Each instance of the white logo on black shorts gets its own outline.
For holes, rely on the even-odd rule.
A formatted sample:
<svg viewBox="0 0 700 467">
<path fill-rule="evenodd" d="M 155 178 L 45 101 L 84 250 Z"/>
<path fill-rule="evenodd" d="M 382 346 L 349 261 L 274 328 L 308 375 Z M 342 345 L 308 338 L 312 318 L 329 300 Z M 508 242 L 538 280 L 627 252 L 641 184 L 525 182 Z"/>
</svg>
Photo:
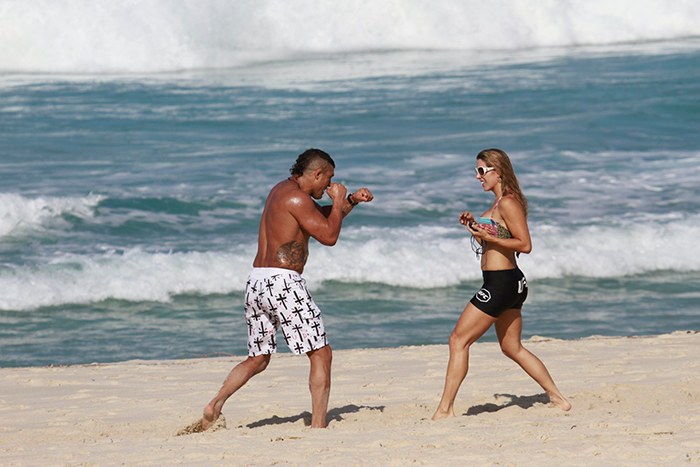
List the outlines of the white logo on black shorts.
<svg viewBox="0 0 700 467">
<path fill-rule="evenodd" d="M 491 300 L 491 296 L 490 292 L 487 289 L 483 288 L 476 293 L 476 298 L 480 301 L 485 303 Z"/>
<path fill-rule="evenodd" d="M 523 277 L 518 283 L 518 294 L 522 294 L 523 292 L 527 287 L 527 282 L 525 277 Z"/>
</svg>

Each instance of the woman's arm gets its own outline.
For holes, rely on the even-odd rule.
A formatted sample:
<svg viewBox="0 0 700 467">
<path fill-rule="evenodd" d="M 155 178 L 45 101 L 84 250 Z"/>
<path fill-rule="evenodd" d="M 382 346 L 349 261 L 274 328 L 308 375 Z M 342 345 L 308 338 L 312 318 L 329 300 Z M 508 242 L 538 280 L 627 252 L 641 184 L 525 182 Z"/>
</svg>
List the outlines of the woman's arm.
<svg viewBox="0 0 700 467">
<path fill-rule="evenodd" d="M 468 227 L 471 233 L 479 240 L 485 241 L 492 244 L 518 252 L 527 254 L 530 253 L 532 248 L 529 230 L 524 212 L 520 203 L 511 197 L 504 197 L 499 204 L 499 212 L 505 223 L 514 238 L 499 238 L 491 235 L 485 230 L 477 227 L 475 228 Z"/>
</svg>

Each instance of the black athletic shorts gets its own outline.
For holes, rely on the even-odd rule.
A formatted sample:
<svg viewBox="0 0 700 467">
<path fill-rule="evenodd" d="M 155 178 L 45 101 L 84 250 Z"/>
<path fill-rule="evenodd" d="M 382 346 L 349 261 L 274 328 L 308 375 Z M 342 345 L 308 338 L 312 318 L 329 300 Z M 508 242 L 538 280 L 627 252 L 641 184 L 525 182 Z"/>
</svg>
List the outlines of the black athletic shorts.
<svg viewBox="0 0 700 467">
<path fill-rule="evenodd" d="M 484 284 L 471 300 L 470 303 L 474 304 L 478 309 L 491 316 L 497 318 L 504 312 L 509 309 L 521 309 L 528 292 L 526 278 L 519 268 L 509 270 L 483 271 Z"/>
</svg>

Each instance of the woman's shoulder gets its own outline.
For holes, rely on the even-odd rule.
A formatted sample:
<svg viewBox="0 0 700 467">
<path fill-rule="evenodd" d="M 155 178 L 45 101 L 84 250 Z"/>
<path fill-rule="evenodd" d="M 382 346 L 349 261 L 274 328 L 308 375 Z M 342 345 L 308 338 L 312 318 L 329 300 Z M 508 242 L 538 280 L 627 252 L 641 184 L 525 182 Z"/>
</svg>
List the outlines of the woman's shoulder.
<svg viewBox="0 0 700 467">
<path fill-rule="evenodd" d="M 511 212 L 523 212 L 523 207 L 519 201 L 512 195 L 504 195 L 501 199 L 499 203 L 499 207 L 502 211 Z"/>
</svg>

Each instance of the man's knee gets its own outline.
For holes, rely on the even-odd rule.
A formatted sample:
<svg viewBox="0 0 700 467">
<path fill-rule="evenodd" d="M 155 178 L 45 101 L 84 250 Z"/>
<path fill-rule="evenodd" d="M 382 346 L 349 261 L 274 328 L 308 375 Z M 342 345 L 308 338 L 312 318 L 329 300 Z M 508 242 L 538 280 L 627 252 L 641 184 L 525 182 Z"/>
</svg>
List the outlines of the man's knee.
<svg viewBox="0 0 700 467">
<path fill-rule="evenodd" d="M 247 362 L 250 366 L 255 374 L 260 373 L 266 369 L 270 361 L 271 355 L 269 354 L 263 354 L 265 355 L 251 356 L 248 357 Z"/>
<path fill-rule="evenodd" d="M 330 364 L 332 360 L 332 350 L 329 344 L 325 346 L 307 353 L 307 354 L 312 361 L 324 362 Z"/>
<path fill-rule="evenodd" d="M 321 371 L 325 373 L 330 373 L 331 366 L 332 362 L 332 351 L 329 345 L 327 345 L 321 348 L 307 353 L 310 361 L 311 365 L 312 372 L 316 372 Z"/>
<path fill-rule="evenodd" d="M 323 359 L 329 362 L 329 364 L 332 360 L 332 350 L 330 346 L 331 345 L 327 345 L 318 350 L 323 353 L 322 354 Z"/>
</svg>

